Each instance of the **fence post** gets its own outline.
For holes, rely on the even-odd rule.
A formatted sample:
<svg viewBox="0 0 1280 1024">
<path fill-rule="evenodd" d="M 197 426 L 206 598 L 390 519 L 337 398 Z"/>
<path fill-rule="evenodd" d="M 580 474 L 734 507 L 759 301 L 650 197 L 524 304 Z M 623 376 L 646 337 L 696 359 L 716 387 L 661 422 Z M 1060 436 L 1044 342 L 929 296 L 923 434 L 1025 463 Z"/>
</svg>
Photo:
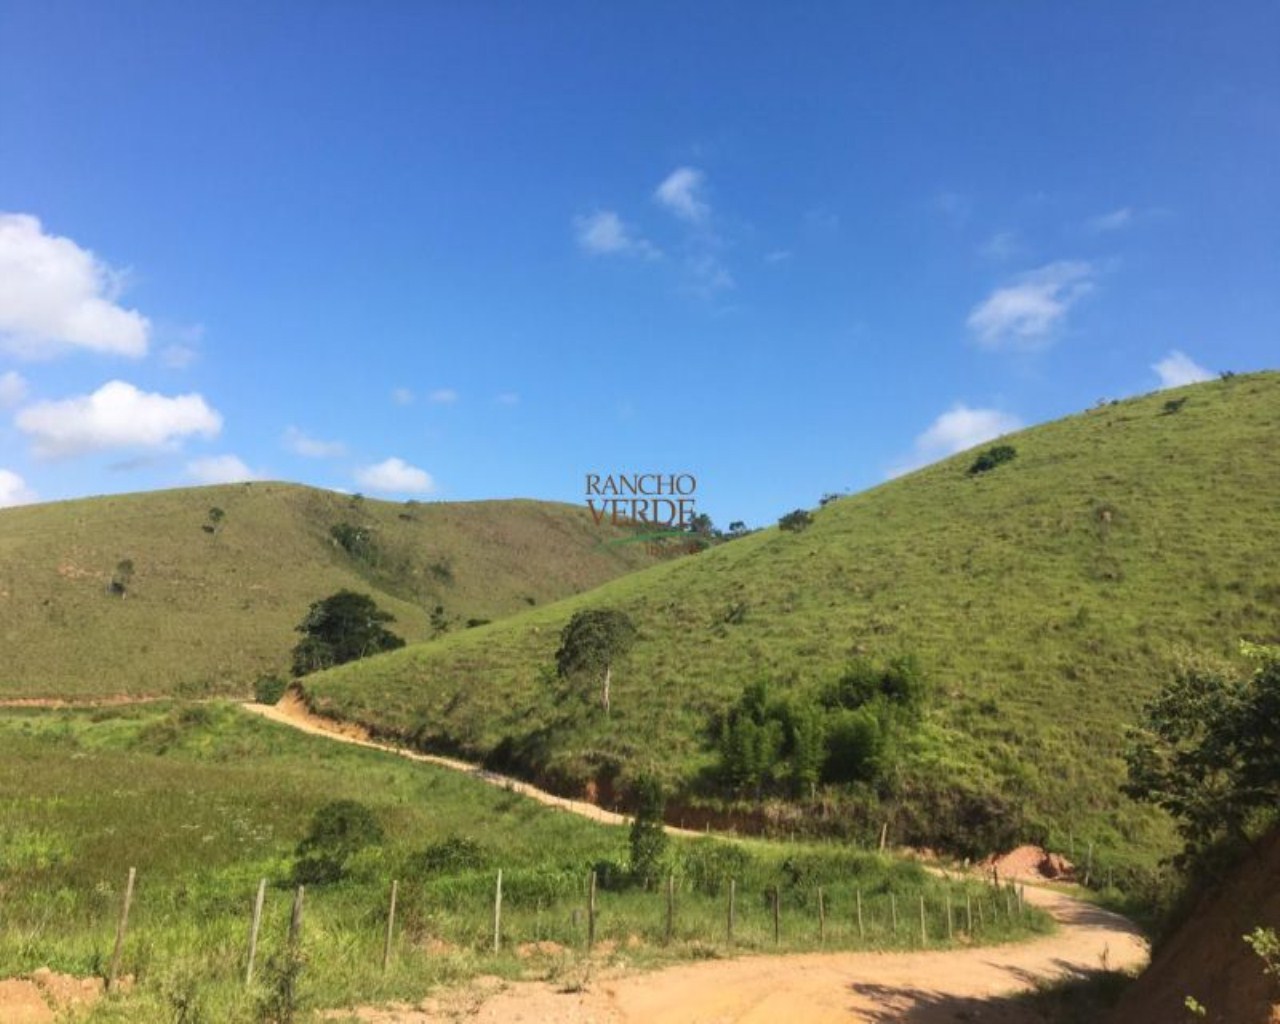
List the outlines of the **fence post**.
<svg viewBox="0 0 1280 1024">
<path fill-rule="evenodd" d="M 780 943 L 780 920 L 779 891 L 776 884 L 771 890 L 772 902 L 772 910 L 773 926 L 775 945 Z"/>
<path fill-rule="evenodd" d="M 946 913 L 948 941 L 954 940 L 953 919 L 952 906 L 950 892 L 946 894 Z"/>
<path fill-rule="evenodd" d="M 589 954 L 592 950 L 595 942 L 597 876 L 594 870 L 589 875 L 588 904 L 588 919 L 587 948 Z"/>
<path fill-rule="evenodd" d="M 922 893 L 919 897 L 919 912 L 920 918 L 921 940 L 922 947 L 927 946 L 927 939 L 924 897 Z"/>
<path fill-rule="evenodd" d="M 666 889 L 666 911 L 664 944 L 668 944 L 672 941 L 674 926 L 674 874 L 669 872 Z"/>
<path fill-rule="evenodd" d="M 885 849 L 887 837 L 888 822 L 887 820 L 882 824 L 882 828 L 880 834 L 878 852 L 883 853 Z"/>
<path fill-rule="evenodd" d="M 860 942 L 865 942 L 865 933 L 862 902 L 862 895 L 859 887 L 856 891 L 856 910 L 859 935 Z"/>
<path fill-rule="evenodd" d="M 257 889 L 251 920 L 245 981 L 245 988 L 249 987 L 252 980 L 261 920 L 265 897 L 266 879 L 262 878 Z"/>
<path fill-rule="evenodd" d="M 387 928 L 384 943 L 384 949 L 382 963 L 383 974 L 387 971 L 392 947 L 398 888 L 398 881 L 393 879 L 390 895 Z"/>
<path fill-rule="evenodd" d="M 128 874 L 127 883 L 118 924 L 114 949 L 106 988 L 110 990 L 114 988 L 117 978 L 123 947 L 136 876 L 136 868 L 130 867 Z"/>
<path fill-rule="evenodd" d="M 973 919 L 971 894 L 966 891 L 966 932 L 969 936 L 973 936 Z"/>
<path fill-rule="evenodd" d="M 729 884 L 728 906 L 727 917 L 727 940 L 728 944 L 732 945 L 734 938 L 735 910 L 736 884 L 736 880 L 730 877 Z"/>
<path fill-rule="evenodd" d="M 818 912 L 819 924 L 819 936 L 820 944 L 825 944 L 825 908 L 823 888 L 820 885 L 817 889 Z"/>
<path fill-rule="evenodd" d="M 296 890 L 292 906 L 288 938 L 288 943 L 291 948 L 296 946 L 300 940 L 303 920 L 303 914 L 304 886 L 299 885 Z"/>
<path fill-rule="evenodd" d="M 894 892 L 890 892 L 890 899 L 892 926 L 895 939 L 898 934 L 898 917 L 896 909 L 896 900 Z"/>
<path fill-rule="evenodd" d="M 496 954 L 500 949 L 501 921 L 502 893 L 502 870 L 498 868 L 496 880 L 493 919 L 493 950 Z"/>
</svg>

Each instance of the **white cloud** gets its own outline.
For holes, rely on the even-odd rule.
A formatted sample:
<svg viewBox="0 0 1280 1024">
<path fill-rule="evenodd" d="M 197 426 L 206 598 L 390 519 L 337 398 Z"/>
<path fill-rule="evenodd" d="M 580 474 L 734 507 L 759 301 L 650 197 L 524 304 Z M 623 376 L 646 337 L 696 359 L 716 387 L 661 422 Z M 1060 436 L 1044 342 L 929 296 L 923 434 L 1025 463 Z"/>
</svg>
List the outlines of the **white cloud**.
<svg viewBox="0 0 1280 1024">
<path fill-rule="evenodd" d="M 412 404 L 415 398 L 414 394 L 410 389 L 403 387 L 397 387 L 392 390 L 391 395 L 393 402 L 398 405 L 405 406 Z"/>
<path fill-rule="evenodd" d="M 0 374 L 0 409 L 13 408 L 22 402 L 28 393 L 28 385 L 26 380 L 14 370 Z"/>
<path fill-rule="evenodd" d="M 591 214 L 574 217 L 575 237 L 580 248 L 592 255 L 635 255 L 653 259 L 661 255 L 659 250 L 647 240 L 637 234 L 623 222 L 616 212 L 609 210 L 599 210 Z"/>
<path fill-rule="evenodd" d="M 160 354 L 161 364 L 170 369 L 181 370 L 190 366 L 199 358 L 199 352 L 195 347 L 181 344 L 173 344 L 164 348 Z"/>
<path fill-rule="evenodd" d="M 728 268 L 712 253 L 704 252 L 690 257 L 686 262 L 687 275 L 686 290 L 709 299 L 721 291 L 730 290 L 736 287 L 736 282 Z"/>
<path fill-rule="evenodd" d="M 454 404 L 458 399 L 458 394 L 455 390 L 448 388 L 441 388 L 433 391 L 428 395 L 428 401 L 434 404 Z"/>
<path fill-rule="evenodd" d="M 978 249 L 979 254 L 985 258 L 997 261 L 1008 260 L 1022 252 L 1022 245 L 1016 232 L 1012 231 L 1000 231 L 990 236 Z"/>
<path fill-rule="evenodd" d="M 360 486 L 372 491 L 399 493 L 427 493 L 433 489 L 434 483 L 430 475 L 425 471 L 409 464 L 397 457 L 391 457 L 380 463 L 360 468 L 354 476 Z"/>
<path fill-rule="evenodd" d="M 123 308 L 117 304 L 124 276 L 69 239 L 44 233 L 39 219 L 29 215 L 0 213 L 0 347 L 23 358 L 45 358 L 72 347 L 138 358 L 146 353 L 151 329 L 149 321 L 136 311 Z"/>
<path fill-rule="evenodd" d="M 705 177 L 702 171 L 689 167 L 679 167 L 666 177 L 654 192 L 654 200 L 682 219 L 694 223 L 700 223 L 706 220 L 710 213 L 710 208 L 702 195 Z"/>
<path fill-rule="evenodd" d="M 953 408 L 937 417 L 931 425 L 915 439 L 912 456 L 892 469 L 888 475 L 894 477 L 1019 429 L 1023 426 L 1020 418 L 994 408 L 974 409 L 958 402 Z"/>
<path fill-rule="evenodd" d="M 1036 349 L 1048 344 L 1054 332 L 1074 304 L 1093 289 L 1094 267 L 1085 261 L 1059 261 L 1021 275 L 1010 284 L 999 288 L 971 311 L 967 323 L 983 347 L 990 349 Z"/>
<path fill-rule="evenodd" d="M 294 426 L 288 426 L 282 440 L 286 449 L 303 457 L 317 459 L 337 458 L 346 454 L 346 446 L 340 441 L 324 441 L 312 437 Z"/>
<path fill-rule="evenodd" d="M 37 498 L 35 491 L 28 487 L 23 478 L 16 473 L 6 469 L 0 469 L 0 508 L 11 507 L 35 502 Z"/>
<path fill-rule="evenodd" d="M 1127 226 L 1133 221 L 1134 211 L 1129 207 L 1123 207 L 1107 213 L 1090 218 L 1085 223 L 1085 230 L 1094 234 L 1099 234 L 1119 230 Z"/>
<path fill-rule="evenodd" d="M 1179 350 L 1171 350 L 1165 358 L 1155 363 L 1151 367 L 1160 378 L 1160 389 L 1175 388 L 1212 379 L 1214 375 Z"/>
<path fill-rule="evenodd" d="M 32 438 L 37 455 L 48 458 L 63 457 L 112 448 L 173 448 L 185 437 L 196 435 L 211 438 L 221 431 L 222 417 L 197 393 L 171 397 L 141 391 L 131 384 L 114 379 L 91 394 L 58 401 L 41 402 L 22 409 L 15 418 L 18 429 Z"/>
<path fill-rule="evenodd" d="M 259 479 L 259 475 L 252 471 L 241 459 L 234 455 L 222 455 L 196 459 L 187 463 L 186 470 L 188 476 L 200 484 L 222 484 L 242 482 Z"/>
</svg>

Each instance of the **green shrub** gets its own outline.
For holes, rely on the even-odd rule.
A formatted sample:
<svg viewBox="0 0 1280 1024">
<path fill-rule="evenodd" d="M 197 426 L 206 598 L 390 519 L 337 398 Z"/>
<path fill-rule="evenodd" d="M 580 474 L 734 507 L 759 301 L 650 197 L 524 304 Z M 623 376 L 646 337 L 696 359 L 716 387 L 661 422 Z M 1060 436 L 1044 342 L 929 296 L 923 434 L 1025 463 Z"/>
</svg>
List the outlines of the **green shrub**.
<svg viewBox="0 0 1280 1024">
<path fill-rule="evenodd" d="M 372 811 L 363 804 L 349 799 L 330 802 L 319 808 L 313 817 L 309 831 L 297 847 L 293 876 L 296 884 L 321 885 L 339 881 L 347 876 L 350 860 L 362 849 L 383 842 L 383 831 Z"/>
<path fill-rule="evenodd" d="M 274 674 L 259 676 L 254 685 L 254 701 L 261 704 L 272 705 L 278 703 L 288 687 L 288 682 Z"/>
<path fill-rule="evenodd" d="M 970 476 L 989 471 L 1004 463 L 1008 462 L 1015 458 L 1017 454 L 1016 449 L 1010 445 L 997 445 L 980 454 L 970 467 L 968 472 Z"/>
<path fill-rule="evenodd" d="M 803 509 L 797 509 L 782 516 L 777 522 L 781 530 L 792 532 L 801 532 L 813 523 L 813 517 L 811 513 Z"/>
<path fill-rule="evenodd" d="M 411 855 L 405 872 L 414 877 L 457 874 L 485 869 L 490 866 L 491 859 L 479 843 L 468 837 L 453 835 L 439 842 L 431 844 L 417 854 Z"/>
</svg>

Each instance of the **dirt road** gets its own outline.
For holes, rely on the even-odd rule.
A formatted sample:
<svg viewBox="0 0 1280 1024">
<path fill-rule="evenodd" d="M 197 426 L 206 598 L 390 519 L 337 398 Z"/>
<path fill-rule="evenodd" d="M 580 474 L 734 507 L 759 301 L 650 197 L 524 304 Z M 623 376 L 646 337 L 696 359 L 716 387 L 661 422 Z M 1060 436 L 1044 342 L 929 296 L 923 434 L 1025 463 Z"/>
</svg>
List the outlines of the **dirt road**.
<svg viewBox="0 0 1280 1024">
<path fill-rule="evenodd" d="M 1025 1009 L 1000 998 L 1033 988 L 1039 981 L 1103 968 L 1136 969 L 1147 961 L 1147 944 L 1128 920 L 1056 891 L 1027 886 L 1026 899 L 1048 911 L 1061 924 L 1056 934 L 1027 943 L 947 951 L 908 953 L 846 953 L 757 956 L 686 964 L 649 973 L 597 979 L 578 992 L 564 992 L 564 986 L 527 982 L 471 987 L 416 1006 L 355 1011 L 358 1020 L 372 1024 L 425 1024 L 461 1020 L 484 1024 L 767 1024 L 779 1021 L 812 1024 L 889 1021 L 922 1024 L 974 1020 L 1016 1024 L 1033 1020 Z M 362 728 L 313 715 L 292 691 L 275 707 L 248 703 L 245 710 L 304 731 L 363 746 L 394 751 L 405 758 L 450 768 L 599 822 L 621 824 L 627 819 L 589 803 L 554 796 L 519 780 L 490 773 L 460 760 L 415 753 L 372 741 Z"/>
</svg>

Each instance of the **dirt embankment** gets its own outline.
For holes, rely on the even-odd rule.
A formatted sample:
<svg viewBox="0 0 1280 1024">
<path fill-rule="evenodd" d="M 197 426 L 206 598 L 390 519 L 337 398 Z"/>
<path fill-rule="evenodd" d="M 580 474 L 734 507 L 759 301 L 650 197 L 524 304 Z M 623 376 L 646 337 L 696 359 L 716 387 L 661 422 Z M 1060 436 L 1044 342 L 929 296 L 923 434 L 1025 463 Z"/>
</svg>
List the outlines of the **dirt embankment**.
<svg viewBox="0 0 1280 1024">
<path fill-rule="evenodd" d="M 1263 961 L 1242 939 L 1256 927 L 1280 929 L 1280 828 L 1256 847 L 1222 887 L 1205 895 L 1186 922 L 1159 948 L 1150 966 L 1124 995 L 1113 1016 L 1114 1024 L 1161 1024 L 1194 1019 L 1184 1005 L 1190 995 L 1206 1009 L 1205 1024 L 1280 1024 L 1280 978 L 1266 976 Z"/>
</svg>

